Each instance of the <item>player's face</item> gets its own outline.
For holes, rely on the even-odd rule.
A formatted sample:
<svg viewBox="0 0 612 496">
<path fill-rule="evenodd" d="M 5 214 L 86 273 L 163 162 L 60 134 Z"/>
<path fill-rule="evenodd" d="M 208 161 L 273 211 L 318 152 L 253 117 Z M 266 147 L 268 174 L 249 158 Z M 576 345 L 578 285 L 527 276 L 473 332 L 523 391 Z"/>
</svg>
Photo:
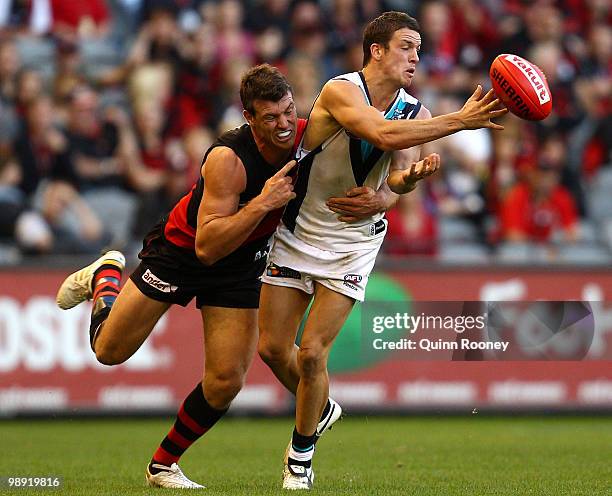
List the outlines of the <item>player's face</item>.
<svg viewBox="0 0 612 496">
<path fill-rule="evenodd" d="M 295 104 L 291 93 L 287 93 L 283 98 L 276 102 L 261 100 L 255 100 L 253 104 L 255 112 L 254 116 L 248 115 L 247 119 L 257 136 L 268 145 L 284 150 L 290 150 L 293 146 L 296 137 L 297 115 Z"/>
<path fill-rule="evenodd" d="M 397 82 L 398 87 L 408 87 L 412 82 L 419 58 L 418 53 L 421 47 L 421 38 L 418 32 L 405 28 L 395 31 L 389 43 L 389 49 L 385 50 L 382 61 L 386 72 L 391 78 Z"/>
</svg>

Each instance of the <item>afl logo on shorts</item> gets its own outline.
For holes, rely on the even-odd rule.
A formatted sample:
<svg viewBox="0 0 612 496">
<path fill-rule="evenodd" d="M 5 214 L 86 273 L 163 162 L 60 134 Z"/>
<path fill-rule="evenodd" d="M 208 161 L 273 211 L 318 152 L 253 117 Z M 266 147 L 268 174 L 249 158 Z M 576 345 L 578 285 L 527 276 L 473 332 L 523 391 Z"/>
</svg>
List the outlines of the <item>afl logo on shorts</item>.
<svg viewBox="0 0 612 496">
<path fill-rule="evenodd" d="M 156 276 L 148 269 L 142 276 L 142 280 L 154 288 L 164 293 L 172 293 L 176 291 L 179 287 L 170 284 L 160 279 Z"/>
</svg>

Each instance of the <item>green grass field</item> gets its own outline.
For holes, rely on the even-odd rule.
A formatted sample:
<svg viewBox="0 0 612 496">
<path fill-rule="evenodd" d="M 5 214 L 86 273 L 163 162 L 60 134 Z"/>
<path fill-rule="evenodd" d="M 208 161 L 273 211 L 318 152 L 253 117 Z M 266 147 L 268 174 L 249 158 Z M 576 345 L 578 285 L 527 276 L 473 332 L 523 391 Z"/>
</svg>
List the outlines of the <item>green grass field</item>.
<svg viewBox="0 0 612 496">
<path fill-rule="evenodd" d="M 468 418 L 436 417 L 376 418 L 358 417 L 345 419 L 320 441 L 315 459 L 315 493 L 323 495 L 555 495 L 612 495 L 612 417 L 489 417 L 479 414 Z M 147 461 L 170 425 L 171 419 L 0 421 L 0 438 L 3 449 L 0 458 L 0 476 L 39 476 L 56 475 L 64 478 L 61 490 L 0 489 L 3 494 L 137 495 L 169 492 L 145 488 L 143 472 Z M 293 424 L 290 419 L 226 419 L 189 450 L 181 461 L 181 466 L 188 477 L 207 486 L 207 494 L 242 495 L 283 494 L 279 488 L 283 453 Z"/>
</svg>

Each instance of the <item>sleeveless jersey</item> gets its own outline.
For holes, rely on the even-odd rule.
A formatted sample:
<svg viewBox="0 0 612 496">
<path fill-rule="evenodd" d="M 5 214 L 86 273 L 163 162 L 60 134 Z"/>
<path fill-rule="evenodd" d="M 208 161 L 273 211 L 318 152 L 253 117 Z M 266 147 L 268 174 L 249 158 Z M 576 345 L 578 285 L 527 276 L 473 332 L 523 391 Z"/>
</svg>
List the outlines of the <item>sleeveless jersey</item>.
<svg viewBox="0 0 612 496">
<path fill-rule="evenodd" d="M 224 133 L 213 143 L 204 156 L 203 164 L 214 147 L 223 146 L 231 148 L 241 160 L 246 172 L 246 189 L 240 194 L 239 203 L 239 209 L 243 207 L 251 200 L 260 194 L 266 181 L 277 172 L 278 168 L 268 164 L 258 150 L 249 125 L 245 124 L 239 128 Z M 195 241 L 198 209 L 201 202 L 204 190 L 204 180 L 201 176 L 189 192 L 180 200 L 170 212 L 163 228 L 164 238 L 176 247 L 192 252 L 195 257 Z M 283 212 L 282 208 L 267 214 L 241 246 L 232 253 L 215 263 L 212 267 L 234 264 L 243 265 L 253 262 L 252 253 L 257 257 L 258 252 L 264 260 L 267 253 L 267 241 L 274 232 Z M 298 118 L 295 148 L 299 142 L 306 127 L 306 120 Z"/>
<path fill-rule="evenodd" d="M 301 141 L 296 155 L 300 162 L 297 181 L 295 186 L 296 198 L 289 202 L 282 218 L 284 224 L 297 238 L 320 249 L 341 252 L 375 248 L 381 244 L 386 230 L 386 223 L 383 212 L 357 222 L 347 223 L 338 220 L 338 215 L 326 207 L 326 200 L 331 197 L 343 197 L 349 189 L 359 186 L 368 186 L 377 190 L 388 176 L 392 153 L 385 152 L 341 129 L 313 151 L 305 150 Z M 415 119 L 422 104 L 403 89 L 399 89 L 395 98 L 383 114 L 386 120 Z M 366 102 L 372 105 L 364 76 L 360 71 L 334 77 L 332 80 L 347 80 L 359 87 Z"/>
</svg>

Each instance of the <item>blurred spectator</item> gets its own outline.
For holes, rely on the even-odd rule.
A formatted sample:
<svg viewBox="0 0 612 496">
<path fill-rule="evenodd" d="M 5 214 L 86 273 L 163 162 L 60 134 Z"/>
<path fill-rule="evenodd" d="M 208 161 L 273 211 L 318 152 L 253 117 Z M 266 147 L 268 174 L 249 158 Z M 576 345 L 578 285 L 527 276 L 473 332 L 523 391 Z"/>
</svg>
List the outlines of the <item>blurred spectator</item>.
<svg viewBox="0 0 612 496">
<path fill-rule="evenodd" d="M 56 65 L 55 74 L 52 83 L 54 99 L 58 102 L 68 102 L 70 96 L 76 87 L 85 83 L 85 79 L 81 69 L 81 62 L 78 44 L 66 41 L 59 41 L 56 48 Z M 64 114 L 64 121 L 68 117 Z"/>
<path fill-rule="evenodd" d="M 28 105 L 22 133 L 16 142 L 15 149 L 21 172 L 20 188 L 26 198 L 31 198 L 31 204 L 45 219 L 53 233 L 53 241 L 45 248 L 57 252 L 97 252 L 108 239 L 104 235 L 100 220 L 86 204 L 75 188 L 75 177 L 70 161 L 67 139 L 59 129 L 54 126 L 53 106 L 50 97 L 42 95 L 38 97 Z"/>
<path fill-rule="evenodd" d="M 580 35 L 588 31 L 591 26 L 598 23 L 608 24 L 612 24 L 612 6 L 608 0 L 565 0 L 564 4 L 565 20 L 565 25 L 567 30 L 572 33 Z"/>
<path fill-rule="evenodd" d="M 333 0 L 325 16 L 328 21 L 327 26 L 328 49 L 334 54 L 342 53 L 347 49 L 351 41 L 357 38 L 361 38 L 361 27 L 364 23 L 364 19 L 362 9 L 362 4 L 356 0 Z M 379 14 L 376 12 L 371 18 L 375 17 Z M 378 9 L 369 9 L 373 11 Z"/>
<path fill-rule="evenodd" d="M 24 116 L 29 105 L 42 93 L 43 87 L 43 81 L 40 73 L 35 70 L 26 68 L 19 71 L 16 81 L 16 90 L 14 103 L 17 114 L 22 117 Z"/>
<path fill-rule="evenodd" d="M 255 63 L 269 63 L 278 67 L 283 71 L 285 64 L 285 59 L 288 48 L 288 40 L 290 28 L 290 12 L 292 3 L 288 0 L 257 0 L 251 3 L 250 8 L 245 18 L 246 27 L 255 35 Z"/>
<path fill-rule="evenodd" d="M 425 192 L 427 184 L 419 186 L 409 194 L 401 195 L 396 206 L 385 214 L 388 220 L 388 230 L 385 238 L 384 251 L 392 255 L 435 255 L 437 251 L 437 223 L 431 198 L 427 198 Z"/>
<path fill-rule="evenodd" d="M 134 106 L 134 129 L 131 129 L 127 115 L 114 116 L 114 122 L 121 122 L 123 137 L 120 154 L 125 164 L 127 184 L 138 194 L 138 207 L 135 218 L 133 234 L 138 238 L 144 236 L 152 224 L 162 217 L 184 191 L 183 175 L 186 164 L 185 156 L 172 153 L 171 145 L 164 134 L 164 120 L 162 106 L 139 99 Z M 113 112 L 123 112 L 118 109 L 113 109 Z"/>
<path fill-rule="evenodd" d="M 132 46 L 128 59 L 128 67 L 133 68 L 148 62 L 164 62 L 174 67 L 179 65 L 183 48 L 185 44 L 185 36 L 178 27 L 176 20 L 176 10 L 164 3 L 157 5 L 148 12 L 148 16 Z"/>
<path fill-rule="evenodd" d="M 103 119 L 102 110 L 99 106 L 98 96 L 92 89 L 86 86 L 80 86 L 74 90 L 70 100 L 68 128 L 69 149 L 74 166 L 79 188 L 85 190 L 97 187 L 110 186 L 123 187 L 124 181 L 122 165 L 117 157 L 117 148 L 119 140 L 118 129 L 115 123 Z"/>
<path fill-rule="evenodd" d="M 24 194 L 29 195 L 33 194 L 44 179 L 62 179 L 73 183 L 75 179 L 68 154 L 66 137 L 54 124 L 54 109 L 50 96 L 40 95 L 30 102 L 25 113 L 22 129 L 15 143 L 15 151 L 21 170 L 21 179 L 19 185 Z"/>
<path fill-rule="evenodd" d="M 284 53 L 286 50 L 286 46 L 283 33 L 279 28 L 271 26 L 255 33 L 255 63 L 268 63 L 277 66 L 281 71 L 284 67 Z"/>
<path fill-rule="evenodd" d="M 497 55 L 496 48 L 499 42 L 499 33 L 491 14 L 486 5 L 475 0 L 450 0 L 453 30 L 460 41 L 459 54 L 459 61 L 466 67 L 484 66 L 483 62 L 491 61 Z"/>
<path fill-rule="evenodd" d="M 0 98 L 3 102 L 10 103 L 14 101 L 16 93 L 16 82 L 21 63 L 19 57 L 15 44 L 11 39 L 0 41 Z"/>
<path fill-rule="evenodd" d="M 191 40 L 179 29 L 176 17 L 178 9 L 172 2 L 151 2 L 147 15 L 147 19 L 134 43 L 126 65 L 123 70 L 130 82 L 130 91 L 132 100 L 140 98 L 141 89 L 133 84 L 135 79 L 146 87 L 146 91 L 157 92 L 167 116 L 166 129 L 171 136 L 179 137 L 190 128 L 198 125 L 210 118 L 211 108 L 209 88 L 214 86 L 213 67 L 216 54 L 214 37 L 209 24 L 202 24 L 196 32 Z"/>
<path fill-rule="evenodd" d="M 440 0 L 423 3 L 418 20 L 422 30 L 422 50 L 419 55 L 420 60 L 419 69 L 415 75 L 415 83 L 419 89 L 435 92 L 452 89 L 457 85 L 463 84 L 456 79 L 464 77 L 464 74 L 459 74 L 453 79 L 458 59 L 459 41 L 454 30 L 451 26 L 452 19 L 450 7 L 447 2 Z"/>
<path fill-rule="evenodd" d="M 290 9 L 292 2 L 289 0 L 257 0 L 250 3 L 252 4 L 246 19 L 246 27 L 252 31 L 257 33 L 272 28 L 281 32 L 283 36 L 283 42 L 284 44 L 289 33 L 289 25 Z"/>
<path fill-rule="evenodd" d="M 115 244 L 122 245 L 128 242 L 137 203 L 134 194 L 127 190 L 126 164 L 119 145 L 127 139 L 125 135 L 128 127 L 124 113 L 100 108 L 97 94 L 89 87 L 83 86 L 76 89 L 71 97 L 69 112 L 68 131 L 70 160 L 73 165 L 77 185 L 85 200 L 95 212 L 101 212 L 101 217 L 106 231 L 111 232 Z"/>
<path fill-rule="evenodd" d="M 488 210 L 496 216 L 500 202 L 517 181 L 517 171 L 523 163 L 532 163 L 536 160 L 535 156 L 537 145 L 533 129 L 526 122 L 511 114 L 507 114 L 500 122 L 505 128 L 502 133 L 492 133 L 493 152 L 487 189 Z"/>
<path fill-rule="evenodd" d="M 588 41 L 588 53 L 579 68 L 579 78 L 576 84 L 577 93 L 588 114 L 598 117 L 608 116 L 612 110 L 612 26 L 601 24 L 595 24 L 590 31 Z"/>
<path fill-rule="evenodd" d="M 578 238 L 578 221 L 575 202 L 567 189 L 560 185 L 560 165 L 564 158 L 566 151 L 563 140 L 558 136 L 551 136 L 543 145 L 538 162 L 525 170 L 523 179 L 514 186 L 503 201 L 501 207 L 500 214 L 504 240 L 514 242 L 532 241 L 537 242 L 545 242 L 550 240 L 555 231 L 562 231 L 565 241 L 576 242 Z"/>
<path fill-rule="evenodd" d="M 287 74 L 288 80 L 292 82 L 293 95 L 299 117 L 307 118 L 317 96 L 321 89 L 320 82 L 321 77 L 320 68 L 316 61 L 304 55 L 294 54 L 288 61 Z"/>
<path fill-rule="evenodd" d="M 173 93 L 174 77 L 170 68 L 167 64 L 161 63 L 149 63 L 139 67 L 132 72 L 127 82 L 127 90 L 129 98 L 132 102 L 142 101 L 149 102 L 153 105 L 161 105 L 165 110 L 169 110 L 170 101 Z"/>
<path fill-rule="evenodd" d="M 176 136 L 183 135 L 194 127 L 212 124 L 215 118 L 214 107 L 215 94 L 219 91 L 221 66 L 218 60 L 216 47 L 215 32 L 211 25 L 203 23 L 193 35 L 189 50 L 185 50 L 185 54 L 176 79 L 176 85 L 174 97 L 174 112 L 171 133 Z"/>
<path fill-rule="evenodd" d="M 336 65 L 332 56 L 327 49 L 327 38 L 322 10 L 316 2 L 306 1 L 297 4 L 292 14 L 291 23 L 291 39 L 290 37 L 291 50 L 288 56 L 297 55 L 301 55 L 309 58 L 319 66 L 318 72 L 321 76 L 320 84 L 322 84 L 331 77 L 340 74 L 340 70 Z"/>
<path fill-rule="evenodd" d="M 52 29 L 54 34 L 61 39 L 69 41 L 75 41 L 79 39 L 96 38 L 102 37 L 108 34 L 110 19 L 108 10 L 104 0 L 89 0 L 85 1 L 63 0 L 50 0 L 53 23 Z"/>
<path fill-rule="evenodd" d="M 215 47 L 220 61 L 225 64 L 230 59 L 239 55 L 250 63 L 254 58 L 255 47 L 253 38 L 250 33 L 242 29 L 242 25 L 244 14 L 244 10 L 243 3 L 236 0 L 221 0 L 217 7 L 214 25 L 216 29 L 215 40 Z"/>
<path fill-rule="evenodd" d="M 559 45 L 563 38 L 563 21 L 560 10 L 552 2 L 542 1 L 531 2 L 526 5 L 523 1 L 506 0 L 506 10 L 500 15 L 509 14 L 507 19 L 503 22 L 501 32 L 503 36 L 500 48 L 501 53 L 515 53 L 519 55 L 525 54 L 529 47 L 535 43 L 551 42 Z"/>
</svg>

